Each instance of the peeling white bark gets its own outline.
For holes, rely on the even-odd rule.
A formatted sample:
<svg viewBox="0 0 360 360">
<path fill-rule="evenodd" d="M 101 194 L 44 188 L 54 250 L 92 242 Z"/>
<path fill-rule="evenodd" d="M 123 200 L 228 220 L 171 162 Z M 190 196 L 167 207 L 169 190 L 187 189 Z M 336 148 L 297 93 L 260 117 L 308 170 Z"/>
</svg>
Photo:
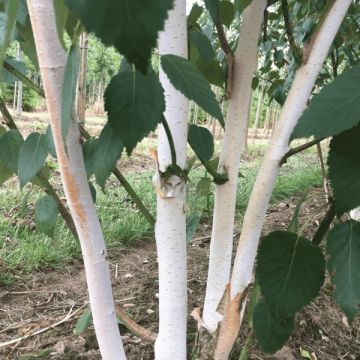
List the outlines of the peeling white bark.
<svg viewBox="0 0 360 360">
<path fill-rule="evenodd" d="M 224 184 L 216 186 L 212 234 L 210 249 L 210 258 L 204 310 L 203 319 L 209 331 L 214 332 L 222 316 L 217 312 L 217 308 L 223 295 L 230 276 L 236 198 L 238 175 L 242 150 L 245 142 L 252 91 L 251 85 L 253 76 L 257 65 L 257 59 L 258 41 L 264 12 L 266 4 L 266 0 L 254 0 L 245 11 L 240 33 L 240 40 L 235 55 L 235 61 L 233 79 L 233 90 L 229 105 L 223 142 L 220 155 L 219 172 L 227 172 L 230 180 Z"/>
<path fill-rule="evenodd" d="M 353 0 L 336 0 L 331 7 L 318 32 L 310 49 L 306 64 L 302 65 L 297 72 L 291 89 L 281 113 L 279 121 L 276 127 L 253 188 L 244 219 L 231 278 L 231 295 L 233 299 L 237 293 L 242 293 L 251 281 L 255 259 L 266 210 L 268 206 L 273 188 L 280 169 L 280 161 L 289 149 L 288 145 L 290 136 L 300 116 L 304 110 L 313 88 L 314 84 L 333 41 L 347 11 Z"/>
<path fill-rule="evenodd" d="M 120 335 L 116 318 L 109 271 L 106 248 L 102 232 L 92 199 L 87 181 L 83 157 L 79 140 L 80 136 L 77 124 L 74 120 L 69 127 L 69 133 L 66 142 L 68 155 L 65 153 L 61 130 L 61 112 L 63 79 L 66 62 L 66 55 L 59 41 L 56 25 L 55 14 L 52 1 L 36 0 L 27 0 L 39 61 L 50 119 L 61 176 L 65 191 L 66 198 L 75 223 L 81 244 L 89 293 L 89 297 L 96 334 L 102 358 L 106 360 L 122 360 L 126 359 Z"/>
<path fill-rule="evenodd" d="M 182 179 L 175 178 L 168 182 L 168 185 L 174 184 L 178 188 L 174 190 L 175 197 L 164 197 L 158 196 L 157 203 L 157 219 L 155 231 L 159 266 L 159 333 L 155 345 L 155 359 L 160 360 L 167 360 L 171 359 L 186 360 L 187 286 L 186 226 L 185 209 L 185 185 Z M 187 138 L 187 125 L 189 102 L 184 96 L 173 87 L 164 72 L 160 69 L 160 79 L 165 91 L 166 103 L 166 109 L 165 116 L 168 122 L 175 144 L 177 159 L 177 163 L 181 168 L 185 168 L 186 162 Z M 159 34 L 159 54 L 173 54 L 187 58 L 187 37 L 186 2 L 182 0 L 176 0 L 174 9 L 169 12 L 169 17 L 165 24 L 165 30 Z M 171 162 L 168 140 L 162 126 L 159 130 L 158 147 L 158 155 L 160 170 L 164 171 Z M 180 187 L 183 191 L 177 191 Z"/>
</svg>

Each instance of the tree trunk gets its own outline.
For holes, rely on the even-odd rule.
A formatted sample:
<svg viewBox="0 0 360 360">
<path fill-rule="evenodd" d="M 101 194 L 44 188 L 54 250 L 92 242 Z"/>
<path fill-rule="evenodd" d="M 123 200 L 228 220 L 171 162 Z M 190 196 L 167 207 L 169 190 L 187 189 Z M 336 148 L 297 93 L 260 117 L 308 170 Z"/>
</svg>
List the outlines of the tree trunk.
<svg viewBox="0 0 360 360">
<path fill-rule="evenodd" d="M 248 122 L 252 88 L 252 78 L 257 66 L 257 47 L 266 0 L 254 0 L 245 11 L 240 33 L 240 38 L 235 57 L 234 73 L 232 97 L 229 102 L 224 137 L 222 144 L 218 171 L 228 173 L 229 181 L 222 185 L 216 185 L 212 235 L 210 249 L 209 269 L 203 317 L 206 325 L 210 332 L 216 332 L 218 322 L 223 318 L 216 310 L 224 293 L 230 274 L 233 240 L 236 194 L 240 161 Z"/>
<path fill-rule="evenodd" d="M 159 333 L 155 345 L 155 359 L 160 360 L 167 360 L 172 359 L 185 360 L 187 355 L 186 340 L 187 310 L 187 267 L 186 244 L 186 228 L 185 207 L 186 185 L 184 179 L 174 176 L 168 180 L 168 184 L 175 194 L 162 196 L 158 195 L 157 202 L 157 220 L 155 230 L 158 257 L 159 273 Z M 179 92 L 175 90 L 164 72 L 160 69 L 160 79 L 165 91 L 166 101 L 166 107 L 165 116 L 168 122 L 174 141 L 178 166 L 184 169 L 186 165 L 187 139 L 189 101 Z M 186 2 L 182 0 L 176 0 L 174 9 L 170 11 L 164 29 L 159 36 L 159 54 L 165 54 L 170 53 L 187 58 L 187 37 Z M 159 130 L 158 147 L 159 170 L 164 171 L 171 162 L 171 156 L 169 148 L 169 143 L 162 126 Z"/>
<path fill-rule="evenodd" d="M 289 149 L 289 142 L 290 136 L 298 120 L 306 106 L 316 80 L 333 41 L 352 0 L 336 0 L 329 9 L 318 31 L 313 37 L 314 41 L 309 45 L 308 56 L 304 58 L 302 66 L 297 70 L 295 78 L 288 96 L 284 105 L 270 144 L 266 153 L 255 182 L 244 218 L 242 230 L 238 246 L 231 279 L 231 299 L 244 292 L 251 280 L 258 245 L 265 214 L 280 168 L 280 162 Z"/>
<path fill-rule="evenodd" d="M 86 98 L 87 100 L 86 91 L 86 85 L 87 63 L 88 39 L 88 34 L 85 32 L 83 32 L 80 38 L 80 44 L 81 54 L 79 74 L 78 83 L 78 94 L 77 98 L 78 102 L 78 112 L 79 122 L 84 125 L 85 124 L 86 104 Z"/>
<path fill-rule="evenodd" d="M 21 116 L 22 114 L 23 106 L 22 102 L 23 92 L 23 85 L 22 81 L 18 81 L 17 84 L 17 92 L 16 111 L 16 116 Z M 16 59 L 21 62 L 22 56 L 19 42 L 17 45 L 17 54 Z"/>
<path fill-rule="evenodd" d="M 62 88 L 66 61 L 66 55 L 58 37 L 54 7 L 52 1 L 32 0 L 27 0 L 38 56 L 40 69 L 43 81 L 47 104 L 50 115 L 50 119 L 61 177 L 69 207 L 74 220 L 81 244 L 89 293 L 92 316 L 102 358 L 106 360 L 119 360 L 126 359 L 118 327 L 112 293 L 109 268 L 107 261 L 107 253 L 104 240 L 99 221 L 97 217 L 87 180 L 82 152 L 79 140 L 80 135 L 77 123 L 73 118 L 70 124 L 66 141 L 67 153 L 65 149 L 65 139 L 62 138 L 61 121 Z"/>
<path fill-rule="evenodd" d="M 258 127 L 260 116 L 262 105 L 262 103 L 264 95 L 264 89 L 260 89 L 260 94 L 258 100 L 256 112 L 254 123 L 253 127 L 254 131 L 253 135 L 255 139 L 257 137 Z"/>
</svg>

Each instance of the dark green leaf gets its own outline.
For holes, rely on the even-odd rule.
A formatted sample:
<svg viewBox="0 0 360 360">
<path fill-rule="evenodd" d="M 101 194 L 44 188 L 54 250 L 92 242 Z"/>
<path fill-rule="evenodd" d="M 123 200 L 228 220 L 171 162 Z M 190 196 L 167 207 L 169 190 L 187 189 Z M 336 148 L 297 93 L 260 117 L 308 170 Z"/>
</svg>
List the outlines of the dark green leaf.
<svg viewBox="0 0 360 360">
<path fill-rule="evenodd" d="M 198 126 L 194 124 L 190 124 L 188 136 L 188 141 L 190 145 L 199 159 L 203 161 L 207 161 L 211 159 L 213 155 L 214 149 L 214 141 L 212 135 L 208 129 L 204 127 Z"/>
<path fill-rule="evenodd" d="M 91 182 L 88 183 L 90 190 L 93 202 L 95 205 L 97 196 L 96 190 L 94 186 Z"/>
<path fill-rule="evenodd" d="M 230 27 L 231 24 L 234 19 L 235 13 L 234 4 L 231 2 L 227 0 L 224 0 L 220 2 L 219 9 L 219 15 L 221 23 L 228 27 Z"/>
<path fill-rule="evenodd" d="M 330 231 L 327 242 L 327 252 L 329 259 L 327 263 L 328 269 L 332 277 L 332 280 L 335 285 L 335 298 L 351 322 L 360 310 L 360 227 L 360 223 L 351 219 L 350 221 L 337 225 Z"/>
<path fill-rule="evenodd" d="M 259 343 L 263 352 L 268 353 L 274 353 L 283 347 L 289 338 L 294 328 L 294 318 L 293 316 L 286 319 L 278 319 L 273 316 L 269 311 L 264 301 L 262 300 L 258 302 L 255 308 L 253 318 L 253 324 L 256 336 Z"/>
<path fill-rule="evenodd" d="M 215 95 L 212 91 L 209 84 L 203 76 L 190 61 L 175 55 L 163 55 L 161 58 L 161 65 L 171 82 L 173 86 L 189 99 L 195 102 L 206 112 L 218 119 L 224 127 L 224 119 L 219 104 L 216 99 Z"/>
<path fill-rule="evenodd" d="M 214 59 L 215 54 L 210 41 L 202 32 L 195 30 L 191 30 L 189 34 L 190 39 L 191 41 L 194 45 L 205 62 L 210 62 Z"/>
<path fill-rule="evenodd" d="M 74 334 L 78 335 L 82 333 L 89 327 L 92 322 L 92 314 L 90 308 L 86 308 L 77 321 L 76 326 L 75 324 Z"/>
<path fill-rule="evenodd" d="M 301 117 L 291 136 L 291 140 L 313 136 L 317 139 L 328 137 L 336 135 L 357 125 L 360 121 L 360 93 L 359 89 L 360 77 L 360 66 L 355 66 L 339 76 L 329 85 L 323 88 L 318 95 L 314 97 L 310 104 Z"/>
<path fill-rule="evenodd" d="M 51 125 L 50 124 L 47 128 L 45 136 L 46 136 L 46 141 L 48 152 L 52 157 L 56 158 L 56 152 L 53 137 L 51 127 Z"/>
<path fill-rule="evenodd" d="M 187 24 L 189 28 L 193 26 L 197 21 L 202 14 L 204 9 L 196 3 L 195 3 L 192 8 L 189 15 L 188 16 L 187 20 Z"/>
<path fill-rule="evenodd" d="M 329 168 L 329 179 L 333 189 L 336 213 L 340 214 L 353 209 L 360 205 L 360 167 L 359 148 L 360 124 L 354 128 L 344 132 L 341 134 L 333 138 L 330 144 L 330 149 L 327 163 Z"/>
<path fill-rule="evenodd" d="M 115 167 L 117 162 L 121 155 L 123 148 L 123 144 L 118 133 L 113 128 L 110 123 L 107 123 L 103 129 L 98 139 L 96 147 L 94 171 L 96 178 L 97 183 L 103 188 L 104 188 L 106 181 Z"/>
<path fill-rule="evenodd" d="M 16 60 L 15 58 L 10 57 L 6 57 L 3 61 L 9 64 L 24 75 L 26 75 L 26 66 L 24 62 Z M 2 81 L 6 83 L 14 83 L 19 80 L 18 79 L 17 77 L 10 72 L 4 68 L 3 71 Z"/>
<path fill-rule="evenodd" d="M 54 232 L 57 218 L 58 214 L 58 209 L 56 201 L 51 196 L 47 195 L 38 200 L 36 204 L 35 213 L 35 219 L 36 225 L 38 230 L 52 238 Z"/>
<path fill-rule="evenodd" d="M 65 50 L 64 34 L 67 20 L 68 10 L 64 2 L 64 0 L 53 0 L 54 7 L 56 20 L 58 35 L 60 40 Z"/>
<path fill-rule="evenodd" d="M 220 65 L 216 60 L 212 60 L 209 64 L 201 58 L 196 59 L 196 66 L 210 83 L 217 86 L 221 87 L 224 85 L 226 74 L 222 67 Z"/>
<path fill-rule="evenodd" d="M 286 318 L 293 315 L 312 300 L 318 293 L 323 283 L 324 279 L 325 261 L 320 249 L 312 244 L 308 239 L 289 232 L 279 231 L 275 231 L 263 239 L 258 252 L 256 274 L 264 300 L 272 314 L 277 317 Z"/>
<path fill-rule="evenodd" d="M 15 173 L 17 173 L 18 169 L 19 153 L 20 148 L 24 141 L 20 133 L 16 130 L 11 130 L 3 134 L 0 138 L 0 158 L 9 169 Z"/>
<path fill-rule="evenodd" d="M 165 109 L 165 103 L 163 90 L 159 81 L 153 74 L 144 75 L 138 72 L 126 71 L 118 74 L 114 77 L 105 92 L 105 110 L 107 111 L 109 121 L 116 130 L 120 139 L 126 148 L 129 155 L 135 147 L 135 145 L 156 128 L 157 124 L 160 123 Z"/>
<path fill-rule="evenodd" d="M 31 133 L 22 145 L 20 149 L 19 156 L 19 160 L 18 173 L 21 189 L 28 182 L 41 170 L 45 163 L 48 152 L 46 137 L 45 135 L 37 133 Z"/>
<path fill-rule="evenodd" d="M 95 156 L 97 147 L 97 143 L 98 139 L 94 138 L 90 138 L 82 144 L 82 147 L 85 165 L 87 177 L 90 178 L 93 173 L 94 175 L 95 169 Z"/>
<path fill-rule="evenodd" d="M 78 45 L 72 45 L 70 49 L 68 57 L 64 75 L 64 79 L 62 91 L 62 117 L 61 122 L 62 136 L 65 142 L 67 137 L 68 131 L 69 126 L 72 119 L 74 108 L 74 103 L 76 95 L 78 75 L 79 64 L 80 54 Z"/>
<path fill-rule="evenodd" d="M 249 6 L 252 1 L 253 0 L 235 0 L 235 2 L 234 4 L 237 11 L 241 14 L 247 6 Z"/>
<path fill-rule="evenodd" d="M 219 11 L 219 0 L 204 0 L 206 8 L 207 8 L 214 23 L 216 23 L 218 17 Z"/>
<path fill-rule="evenodd" d="M 172 8 L 173 4 L 173 0 L 159 0 L 155 1 L 131 0 L 114 1 L 110 0 L 65 0 L 68 7 L 72 11 L 81 19 L 88 32 L 93 32 L 107 45 L 112 45 L 142 72 L 146 72 L 150 57 L 152 48 L 156 46 L 156 42 L 159 31 L 163 29 L 168 10 Z"/>
<path fill-rule="evenodd" d="M 201 214 L 200 214 L 196 212 L 196 213 L 191 214 L 187 222 L 186 235 L 187 233 L 187 240 L 188 242 L 192 241 L 195 235 L 200 223 L 201 218 Z"/>
<path fill-rule="evenodd" d="M 2 186 L 8 179 L 12 177 L 13 173 L 4 163 L 4 162 L 0 160 L 0 186 Z"/>
</svg>

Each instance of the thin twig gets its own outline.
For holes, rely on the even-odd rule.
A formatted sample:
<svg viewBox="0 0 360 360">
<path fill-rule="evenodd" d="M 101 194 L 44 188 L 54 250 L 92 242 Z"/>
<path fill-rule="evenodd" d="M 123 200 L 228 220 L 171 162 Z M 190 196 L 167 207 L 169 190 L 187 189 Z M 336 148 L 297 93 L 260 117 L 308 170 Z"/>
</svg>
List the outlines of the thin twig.
<svg viewBox="0 0 360 360">
<path fill-rule="evenodd" d="M 297 147 L 291 149 L 285 154 L 280 163 L 280 165 L 282 165 L 286 163 L 288 158 L 311 147 L 319 143 L 324 139 L 322 138 L 320 139 L 316 139 L 304 144 Z"/>
<path fill-rule="evenodd" d="M 172 165 L 176 166 L 177 164 L 176 152 L 175 145 L 171 131 L 168 123 L 164 116 L 163 115 L 161 122 L 163 126 L 165 132 L 169 143 L 170 152 L 171 152 Z"/>
</svg>

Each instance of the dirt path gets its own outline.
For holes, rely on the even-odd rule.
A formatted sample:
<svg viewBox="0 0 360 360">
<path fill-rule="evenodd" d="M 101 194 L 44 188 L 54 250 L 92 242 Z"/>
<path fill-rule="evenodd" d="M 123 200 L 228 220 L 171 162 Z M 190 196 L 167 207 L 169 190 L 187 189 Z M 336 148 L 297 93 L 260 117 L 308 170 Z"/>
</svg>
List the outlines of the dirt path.
<svg viewBox="0 0 360 360">
<path fill-rule="evenodd" d="M 84 274 L 81 261 L 68 265 L 65 269 L 36 273 L 30 277 L 19 279 L 18 284 L 0 289 L 0 342 L 8 341 L 50 327 L 40 335 L 34 336 L 11 345 L 0 348 L 0 358 L 29 360 L 36 359 L 100 359 L 92 328 L 80 336 L 72 334 L 77 319 L 87 301 Z M 332 285 L 328 282 L 319 298 L 297 316 L 295 332 L 289 344 L 275 356 L 265 356 L 254 346 L 251 359 L 305 359 L 299 355 L 301 350 L 313 355 L 313 360 L 360 359 L 360 325 L 359 320 L 352 329 L 347 326 L 342 314 L 331 299 Z M 157 272 L 155 241 L 139 242 L 133 248 L 121 249 L 110 253 L 111 269 L 115 298 L 137 322 L 155 331 L 157 322 Z M 206 279 L 210 226 L 204 222 L 196 238 L 189 246 L 189 273 L 188 277 L 189 311 L 202 305 Z M 324 211 L 324 200 L 321 188 L 312 191 L 302 209 L 300 223 L 309 223 L 303 234 L 311 236 Z M 299 197 L 279 202 L 268 211 L 264 234 L 276 229 L 286 229 Z M 143 342 L 122 327 L 125 347 L 129 360 L 153 360 L 152 346 Z M 193 341 L 195 333 L 195 325 L 189 317 L 189 345 Z M 235 353 L 244 343 L 248 331 L 245 327 L 241 332 Z M 53 324 L 64 319 L 70 313 L 69 321 L 52 328 Z M 238 355 L 234 355 L 233 360 L 238 359 Z"/>
</svg>

